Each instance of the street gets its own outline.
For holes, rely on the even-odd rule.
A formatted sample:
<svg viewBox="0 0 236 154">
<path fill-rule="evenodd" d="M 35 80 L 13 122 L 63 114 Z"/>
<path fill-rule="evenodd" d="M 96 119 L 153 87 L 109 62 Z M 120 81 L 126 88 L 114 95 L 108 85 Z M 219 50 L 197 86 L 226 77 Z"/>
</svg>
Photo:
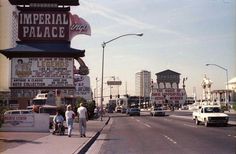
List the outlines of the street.
<svg viewBox="0 0 236 154">
<path fill-rule="evenodd" d="M 122 154 L 125 153 L 140 153 L 181 154 L 185 153 L 192 154 L 235 154 L 236 148 L 236 138 L 235 125 L 230 125 L 226 127 L 213 126 L 211 127 L 206 127 L 203 125 L 196 126 L 190 118 L 188 112 L 167 112 L 168 115 L 163 117 L 155 117 L 149 116 L 148 112 L 141 112 L 141 116 L 134 116 L 130 117 L 125 114 L 116 113 L 110 114 L 111 118 L 110 123 L 107 128 L 103 130 L 99 137 L 87 153 L 113 154 L 116 153 Z M 181 116 L 181 115 L 189 118 L 177 118 L 173 115 L 177 115 Z"/>
</svg>

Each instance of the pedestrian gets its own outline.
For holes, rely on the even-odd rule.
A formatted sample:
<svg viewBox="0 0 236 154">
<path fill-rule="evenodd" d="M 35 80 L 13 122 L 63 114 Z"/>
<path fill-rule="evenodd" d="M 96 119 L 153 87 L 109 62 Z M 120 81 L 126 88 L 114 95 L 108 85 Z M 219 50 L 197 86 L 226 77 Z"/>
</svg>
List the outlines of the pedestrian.
<svg viewBox="0 0 236 154">
<path fill-rule="evenodd" d="M 75 114 L 71 109 L 71 105 L 68 105 L 67 107 L 67 111 L 65 113 L 66 121 L 68 129 L 68 137 L 71 137 L 71 135 L 73 127 L 73 122 Z"/>
<path fill-rule="evenodd" d="M 80 135 L 82 137 L 86 137 L 86 123 L 88 119 L 88 115 L 87 110 L 84 106 L 84 103 L 81 103 L 79 108 L 77 110 L 79 119 L 79 123 Z"/>
<path fill-rule="evenodd" d="M 64 120 L 63 116 L 62 116 L 60 111 L 57 111 L 56 114 L 53 119 L 54 129 L 53 134 L 54 134 L 59 131 L 59 126 L 63 126 L 62 127 L 63 130 L 62 130 L 64 133 L 64 129 L 63 124 Z M 62 125 L 59 125 L 60 124 Z"/>
</svg>

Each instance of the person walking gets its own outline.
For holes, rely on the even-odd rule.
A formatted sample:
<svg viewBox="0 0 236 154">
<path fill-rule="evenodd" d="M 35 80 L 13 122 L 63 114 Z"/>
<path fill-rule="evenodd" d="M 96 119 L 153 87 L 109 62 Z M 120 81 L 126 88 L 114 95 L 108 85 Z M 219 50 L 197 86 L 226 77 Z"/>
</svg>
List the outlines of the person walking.
<svg viewBox="0 0 236 154">
<path fill-rule="evenodd" d="M 68 129 L 68 137 L 71 137 L 71 135 L 73 127 L 73 122 L 75 114 L 71 109 L 71 105 L 68 105 L 67 107 L 67 111 L 65 113 L 66 121 Z"/>
<path fill-rule="evenodd" d="M 86 123 L 88 119 L 88 115 L 87 110 L 84 106 L 84 103 L 81 103 L 79 108 L 77 109 L 79 120 L 80 135 L 82 137 L 86 137 Z"/>
</svg>

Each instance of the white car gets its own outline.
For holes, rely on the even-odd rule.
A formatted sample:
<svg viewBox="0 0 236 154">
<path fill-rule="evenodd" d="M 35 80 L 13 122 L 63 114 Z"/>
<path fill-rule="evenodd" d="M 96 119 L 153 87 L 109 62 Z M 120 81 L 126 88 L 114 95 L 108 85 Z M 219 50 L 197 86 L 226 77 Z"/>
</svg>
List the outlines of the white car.
<svg viewBox="0 0 236 154">
<path fill-rule="evenodd" d="M 221 124 L 225 126 L 227 126 L 229 118 L 227 114 L 224 114 L 221 110 L 219 106 L 204 106 L 202 107 L 196 111 L 195 110 L 192 114 L 192 117 L 196 124 L 197 125 L 201 124 L 199 123 L 204 123 L 206 127 L 210 125 L 208 124 Z"/>
<path fill-rule="evenodd" d="M 159 107 L 155 108 L 152 108 L 150 112 L 150 115 L 153 116 L 165 116 L 165 110 L 164 112 L 163 108 Z"/>
</svg>

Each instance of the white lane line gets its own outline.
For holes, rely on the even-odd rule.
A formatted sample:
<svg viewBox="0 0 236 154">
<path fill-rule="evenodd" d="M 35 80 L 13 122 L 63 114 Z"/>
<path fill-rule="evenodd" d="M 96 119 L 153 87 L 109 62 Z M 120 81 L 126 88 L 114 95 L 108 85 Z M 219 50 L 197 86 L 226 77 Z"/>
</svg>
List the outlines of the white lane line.
<svg viewBox="0 0 236 154">
<path fill-rule="evenodd" d="M 147 124 L 144 122 L 143 124 L 147 127 L 151 128 L 152 127 L 148 124 Z M 138 122 L 140 123 L 142 122 L 138 119 L 134 119 Z"/>
<path fill-rule="evenodd" d="M 236 138 L 236 136 L 233 137 Z"/>
<path fill-rule="evenodd" d="M 177 142 L 171 138 L 166 135 L 164 135 L 165 138 L 170 141 L 174 144 L 177 144 Z"/>
<path fill-rule="evenodd" d="M 144 125 L 150 128 L 151 128 L 151 126 L 145 123 L 144 124 Z"/>
<path fill-rule="evenodd" d="M 228 134 L 229 137 L 232 135 Z"/>
<path fill-rule="evenodd" d="M 183 124 L 186 126 L 194 128 L 198 128 L 196 126 L 187 124 Z"/>
</svg>

